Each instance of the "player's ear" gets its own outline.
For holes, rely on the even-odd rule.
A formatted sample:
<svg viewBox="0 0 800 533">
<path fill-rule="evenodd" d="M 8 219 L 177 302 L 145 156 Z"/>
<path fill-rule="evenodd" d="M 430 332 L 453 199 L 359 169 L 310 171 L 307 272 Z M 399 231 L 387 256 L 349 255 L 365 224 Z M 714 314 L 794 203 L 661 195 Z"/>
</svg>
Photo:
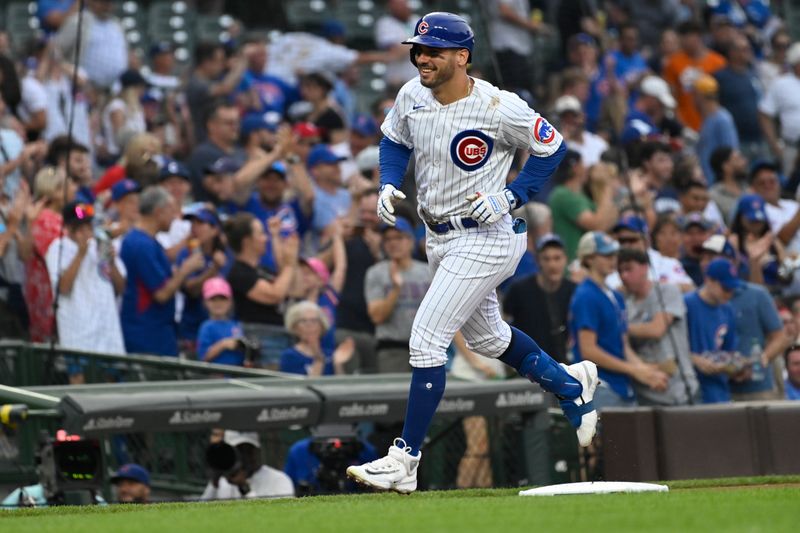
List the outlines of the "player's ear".
<svg viewBox="0 0 800 533">
<path fill-rule="evenodd" d="M 466 66 L 469 62 L 469 51 L 466 49 L 457 49 L 457 55 L 456 59 L 459 66 Z"/>
</svg>

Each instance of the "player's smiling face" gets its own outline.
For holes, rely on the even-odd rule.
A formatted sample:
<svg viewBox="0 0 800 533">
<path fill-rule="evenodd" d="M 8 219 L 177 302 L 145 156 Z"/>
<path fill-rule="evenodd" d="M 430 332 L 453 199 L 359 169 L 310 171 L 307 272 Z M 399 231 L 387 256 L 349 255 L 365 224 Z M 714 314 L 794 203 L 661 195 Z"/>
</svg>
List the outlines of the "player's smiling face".
<svg viewBox="0 0 800 533">
<path fill-rule="evenodd" d="M 456 69 L 461 61 L 465 67 L 468 56 L 468 52 L 464 49 L 436 48 L 420 45 L 415 45 L 415 58 L 420 76 L 420 81 L 423 86 L 431 89 L 435 89 L 453 78 Z"/>
</svg>

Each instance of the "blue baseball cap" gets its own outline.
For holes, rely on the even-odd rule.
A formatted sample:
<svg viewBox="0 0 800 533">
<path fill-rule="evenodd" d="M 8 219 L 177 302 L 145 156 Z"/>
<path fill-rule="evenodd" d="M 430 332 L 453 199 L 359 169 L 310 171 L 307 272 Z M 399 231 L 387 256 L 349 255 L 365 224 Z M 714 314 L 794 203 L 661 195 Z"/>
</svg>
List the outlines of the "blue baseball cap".
<svg viewBox="0 0 800 533">
<path fill-rule="evenodd" d="M 208 224 L 217 227 L 221 226 L 219 218 L 214 211 L 206 207 L 201 207 L 197 209 L 190 209 L 185 211 L 182 217 L 186 220 L 197 220 Z"/>
<path fill-rule="evenodd" d="M 285 179 L 287 172 L 286 165 L 280 161 L 276 161 L 262 173 L 260 177 L 265 177 L 272 173 L 277 173 L 280 177 Z"/>
<path fill-rule="evenodd" d="M 613 234 L 621 230 L 628 230 L 640 234 L 646 235 L 648 231 L 647 223 L 643 218 L 636 215 L 626 215 L 619 219 L 618 221 L 612 229 Z"/>
<path fill-rule="evenodd" d="M 345 25 L 341 22 L 337 20 L 333 19 L 327 19 L 322 25 L 321 30 L 322 36 L 323 36 L 329 39 L 331 38 L 344 37 L 346 34 L 346 29 Z"/>
<path fill-rule="evenodd" d="M 145 91 L 141 96 L 140 101 L 142 104 L 151 103 L 159 103 L 163 100 L 163 96 L 162 92 L 158 89 L 154 88 L 150 88 Z"/>
<path fill-rule="evenodd" d="M 307 163 L 308 168 L 312 168 L 320 164 L 336 164 L 347 158 L 336 155 L 327 144 L 318 144 L 312 148 L 308 156 Z"/>
<path fill-rule="evenodd" d="M 165 53 L 173 53 L 173 45 L 168 41 L 158 41 L 151 46 L 149 50 L 149 57 L 152 58 L 158 55 Z"/>
<path fill-rule="evenodd" d="M 242 136 L 246 136 L 255 131 L 262 130 L 267 130 L 272 132 L 276 131 L 281 118 L 275 121 L 274 117 L 268 116 L 272 113 L 266 113 L 262 114 L 248 114 L 242 121 L 240 131 Z"/>
<path fill-rule="evenodd" d="M 600 231 L 592 231 L 584 234 L 579 241 L 577 251 L 577 257 L 581 260 L 587 256 L 596 255 L 612 255 L 618 252 L 620 247 L 618 242 L 605 233 Z"/>
<path fill-rule="evenodd" d="M 150 485 L 150 474 L 145 468 L 140 465 L 133 463 L 129 463 L 120 467 L 111 479 L 111 483 L 115 484 L 122 480 L 132 480 L 143 484 L 149 487 Z"/>
<path fill-rule="evenodd" d="M 232 158 L 228 157 L 221 157 L 209 165 L 205 170 L 206 174 L 220 175 L 225 174 L 231 174 L 237 172 L 242 166 Z"/>
<path fill-rule="evenodd" d="M 753 194 L 748 194 L 741 197 L 737 203 L 736 214 L 751 222 L 767 222 L 765 202 L 759 195 Z"/>
<path fill-rule="evenodd" d="M 400 216 L 397 216 L 395 225 L 393 226 L 386 224 L 382 224 L 380 227 L 380 232 L 384 233 L 389 230 L 393 229 L 401 232 L 407 234 L 410 238 L 414 239 L 415 235 L 414 228 L 410 221 L 404 217 Z"/>
<path fill-rule="evenodd" d="M 174 176 L 180 177 L 188 181 L 191 181 L 191 172 L 187 166 L 177 160 L 167 159 L 161 167 L 159 174 L 159 181 L 163 181 Z"/>
<path fill-rule="evenodd" d="M 537 239 L 535 249 L 537 253 L 542 251 L 545 247 L 553 245 L 557 246 L 565 250 L 565 246 L 563 241 L 557 234 L 553 233 L 548 233 L 543 235 Z"/>
<path fill-rule="evenodd" d="M 740 287 L 741 282 L 737 275 L 735 266 L 731 261 L 725 258 L 716 258 L 709 263 L 706 268 L 704 274 L 708 278 L 717 281 L 728 291 L 732 291 Z"/>
<path fill-rule="evenodd" d="M 351 127 L 352 131 L 362 136 L 368 137 L 376 135 L 379 131 L 377 123 L 370 115 L 364 114 L 358 114 L 354 119 Z"/>
<path fill-rule="evenodd" d="M 114 184 L 111 188 L 111 195 L 112 201 L 117 202 L 121 200 L 125 196 L 132 193 L 137 193 L 141 191 L 141 185 L 135 181 L 126 178 Z"/>
</svg>

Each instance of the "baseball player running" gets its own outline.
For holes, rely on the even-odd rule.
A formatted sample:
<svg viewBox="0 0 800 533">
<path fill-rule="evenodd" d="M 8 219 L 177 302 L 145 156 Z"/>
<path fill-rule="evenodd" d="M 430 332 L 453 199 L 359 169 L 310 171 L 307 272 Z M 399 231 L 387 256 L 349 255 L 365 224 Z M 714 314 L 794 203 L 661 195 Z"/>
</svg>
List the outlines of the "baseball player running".
<svg viewBox="0 0 800 533">
<path fill-rule="evenodd" d="M 402 87 L 381 129 L 385 136 L 380 145 L 381 184 L 378 214 L 386 224 L 395 225 L 394 203 L 405 198 L 400 188 L 410 157 L 415 156 L 419 212 L 427 227 L 427 255 L 434 279 L 415 316 L 410 341 L 410 363 L 413 368 L 405 421 L 401 438 L 395 439 L 386 457 L 346 469 L 349 478 L 375 489 L 409 493 L 416 489 L 421 445 L 445 388 L 446 351 L 456 331 L 461 330 L 471 350 L 486 357 L 497 358 L 559 398 L 563 412 L 577 431 L 580 444 L 587 447 L 595 433 L 598 416 L 591 401 L 598 382 L 596 365 L 586 361 L 566 367 L 555 362 L 529 336 L 502 321 L 495 288 L 513 273 L 528 243 L 523 220 L 512 221 L 509 211 L 527 202 L 555 170 L 567 150 L 560 134 L 517 96 L 467 75 L 475 35 L 465 20 L 451 13 L 435 12 L 423 16 L 415 26 L 414 36 L 403 42 L 411 45 L 410 58 L 420 74 Z M 506 178 L 516 149 L 526 148 L 531 154 L 518 177 L 506 186 Z"/>
</svg>

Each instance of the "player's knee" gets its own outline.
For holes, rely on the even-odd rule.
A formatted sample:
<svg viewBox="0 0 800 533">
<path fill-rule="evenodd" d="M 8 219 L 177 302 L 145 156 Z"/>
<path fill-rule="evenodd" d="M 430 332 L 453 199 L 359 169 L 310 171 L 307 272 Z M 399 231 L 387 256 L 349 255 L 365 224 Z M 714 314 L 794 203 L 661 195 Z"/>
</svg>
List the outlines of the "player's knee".
<svg viewBox="0 0 800 533">
<path fill-rule="evenodd" d="M 409 351 L 411 359 L 411 366 L 415 367 L 424 366 L 437 366 L 440 364 L 445 364 L 447 360 L 447 346 L 444 341 L 430 335 L 426 335 L 424 331 L 420 331 L 415 328 L 412 331 L 409 342 Z M 427 364 L 433 362 L 436 364 Z"/>
<path fill-rule="evenodd" d="M 482 337 L 484 338 L 470 339 L 465 339 L 469 350 L 478 355 L 490 358 L 496 358 L 501 355 L 505 347 L 500 339 L 492 337 Z"/>
</svg>

